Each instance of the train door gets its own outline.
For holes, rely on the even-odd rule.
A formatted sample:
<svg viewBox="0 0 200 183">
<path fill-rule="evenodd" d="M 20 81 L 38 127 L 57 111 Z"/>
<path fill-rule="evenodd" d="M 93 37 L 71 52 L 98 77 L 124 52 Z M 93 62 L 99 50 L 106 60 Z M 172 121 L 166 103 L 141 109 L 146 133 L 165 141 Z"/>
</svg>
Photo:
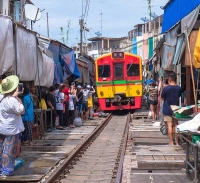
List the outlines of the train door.
<svg viewBox="0 0 200 183">
<path fill-rule="evenodd" d="M 114 78 L 115 82 L 117 80 L 124 80 L 124 64 L 122 63 L 115 63 L 113 69 L 114 67 L 113 71 L 114 69 Z"/>
</svg>

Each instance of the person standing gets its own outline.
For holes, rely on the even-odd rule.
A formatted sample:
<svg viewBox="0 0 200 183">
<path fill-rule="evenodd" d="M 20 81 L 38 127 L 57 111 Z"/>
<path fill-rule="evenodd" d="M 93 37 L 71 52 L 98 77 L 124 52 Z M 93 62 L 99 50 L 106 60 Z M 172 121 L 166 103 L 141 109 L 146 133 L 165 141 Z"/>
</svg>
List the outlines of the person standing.
<svg viewBox="0 0 200 183">
<path fill-rule="evenodd" d="M 74 128 L 75 127 L 73 123 L 75 118 L 75 110 L 74 99 L 76 96 L 76 92 L 72 94 L 71 92 L 69 95 L 69 127 Z"/>
<path fill-rule="evenodd" d="M 17 148 L 19 137 L 21 132 L 24 131 L 24 126 L 22 120 L 21 115 L 24 114 L 24 107 L 20 98 L 18 98 L 18 93 L 19 95 L 18 88 L 19 80 L 17 76 L 13 75 L 9 76 L 2 80 L 2 92 L 4 95 L 2 99 L 0 101 L 0 172 L 2 177 L 10 176 L 12 175 L 14 171 L 14 167 L 17 150 Z"/>
<path fill-rule="evenodd" d="M 59 89 L 55 91 L 54 98 L 55 96 L 56 102 L 56 108 L 57 114 L 59 117 L 59 127 L 56 128 L 61 129 L 63 129 L 64 124 L 63 121 L 63 111 L 64 105 L 63 107 L 64 99 L 64 93 L 62 92 L 64 88 L 64 87 L 63 85 L 59 85 Z"/>
<path fill-rule="evenodd" d="M 80 85 L 78 85 L 77 88 L 77 102 L 78 112 L 78 116 L 80 116 L 83 121 L 83 115 L 82 111 L 83 103 L 83 94 L 82 89 Z"/>
<path fill-rule="evenodd" d="M 47 108 L 52 110 L 53 111 L 48 111 L 47 114 L 47 127 L 49 127 L 50 129 L 51 125 L 51 119 L 52 121 L 53 128 L 54 130 L 56 129 L 55 126 L 56 110 L 56 101 L 54 97 L 55 89 L 57 89 L 53 86 L 52 85 L 49 89 L 49 91 L 46 96 L 46 100 Z M 51 112 L 52 114 L 52 120 L 51 117 Z"/>
<path fill-rule="evenodd" d="M 155 122 L 156 118 L 157 107 L 158 101 L 158 87 L 157 89 L 156 84 L 154 81 L 154 84 L 153 82 L 149 88 L 149 95 L 150 109 L 152 113 L 152 115 L 153 121 L 151 122 Z"/>
<path fill-rule="evenodd" d="M 34 104 L 31 94 L 30 96 L 30 91 L 28 87 L 25 86 L 23 90 L 23 97 L 22 101 L 25 109 L 25 112 L 22 118 L 24 125 L 25 129 L 23 133 L 22 134 L 23 138 L 22 145 L 32 145 L 32 132 L 31 123 L 34 122 Z"/>
<path fill-rule="evenodd" d="M 90 89 L 89 93 L 88 94 L 88 104 L 89 114 L 89 118 L 90 120 L 92 116 L 93 106 L 93 95 L 95 92 L 94 87 L 93 89 L 93 85 Z"/>
<path fill-rule="evenodd" d="M 64 87 L 63 91 L 62 91 L 64 94 L 64 117 L 63 121 L 64 121 L 63 123 L 65 127 L 68 127 L 69 119 L 68 120 L 69 116 L 69 91 L 70 93 L 68 82 L 66 79 L 63 83 Z"/>
<path fill-rule="evenodd" d="M 165 86 L 161 94 L 162 99 L 164 100 L 163 109 L 164 121 L 167 122 L 168 130 L 169 145 L 174 145 L 173 138 L 173 128 L 176 129 L 177 124 L 174 122 L 173 124 L 173 117 L 172 119 L 173 113 L 173 112 L 171 108 L 171 105 L 174 105 L 179 106 L 179 98 L 181 95 L 181 87 L 176 84 L 176 80 L 177 78 L 175 73 L 170 73 L 168 81 L 169 85 Z M 177 138 L 176 140 L 176 144 L 178 144 Z"/>
<path fill-rule="evenodd" d="M 86 114 L 86 119 L 88 119 L 88 97 L 90 86 L 91 85 L 86 85 L 88 86 L 84 85 L 83 88 L 83 104 L 82 108 L 85 112 L 86 113 L 85 116 Z"/>
</svg>

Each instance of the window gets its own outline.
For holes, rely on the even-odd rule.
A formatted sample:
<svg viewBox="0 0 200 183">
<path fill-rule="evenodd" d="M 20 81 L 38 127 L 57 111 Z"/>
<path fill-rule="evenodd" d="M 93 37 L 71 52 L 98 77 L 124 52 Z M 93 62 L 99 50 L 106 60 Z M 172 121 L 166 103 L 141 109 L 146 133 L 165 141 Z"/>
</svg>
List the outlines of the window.
<svg viewBox="0 0 200 183">
<path fill-rule="evenodd" d="M 115 78 L 119 78 L 123 76 L 123 68 L 122 64 L 116 64 L 114 68 L 115 68 L 114 75 L 115 73 Z"/>
<path fill-rule="evenodd" d="M 110 77 L 110 65 L 99 65 L 98 68 L 98 77 L 107 78 L 105 77 Z"/>
<path fill-rule="evenodd" d="M 127 67 L 127 76 L 139 76 L 139 64 L 128 64 Z"/>
</svg>

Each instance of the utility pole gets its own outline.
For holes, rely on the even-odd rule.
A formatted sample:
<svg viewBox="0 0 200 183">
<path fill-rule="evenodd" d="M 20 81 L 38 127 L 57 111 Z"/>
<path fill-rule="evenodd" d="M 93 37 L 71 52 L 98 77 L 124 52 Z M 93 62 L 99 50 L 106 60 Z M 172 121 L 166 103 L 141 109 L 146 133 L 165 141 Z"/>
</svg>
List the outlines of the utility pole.
<svg viewBox="0 0 200 183">
<path fill-rule="evenodd" d="M 49 19 L 48 15 L 48 12 L 46 12 L 47 25 L 47 35 L 49 38 L 49 24 L 48 17 Z"/>
<path fill-rule="evenodd" d="M 100 17 L 101 15 L 101 38 L 102 36 L 102 21 L 103 23 L 102 17 L 103 13 L 101 11 Z"/>
<path fill-rule="evenodd" d="M 80 30 L 80 55 L 82 55 L 82 51 L 83 37 L 83 19 L 81 19 L 79 20 Z"/>
</svg>

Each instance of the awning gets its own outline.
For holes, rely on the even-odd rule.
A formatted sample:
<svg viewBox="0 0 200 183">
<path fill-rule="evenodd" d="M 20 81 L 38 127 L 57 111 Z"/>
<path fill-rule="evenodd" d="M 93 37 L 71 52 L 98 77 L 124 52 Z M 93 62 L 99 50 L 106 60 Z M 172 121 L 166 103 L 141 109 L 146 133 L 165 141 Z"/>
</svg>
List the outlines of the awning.
<svg viewBox="0 0 200 183">
<path fill-rule="evenodd" d="M 53 59 L 47 56 L 44 52 L 44 48 L 38 46 L 38 68 L 35 80 L 35 86 L 41 86 L 48 87 L 52 86 L 54 78 L 54 63 Z"/>
<path fill-rule="evenodd" d="M 159 49 L 160 49 L 160 48 L 163 44 L 165 41 L 165 37 L 164 35 L 156 45 L 155 49 L 153 50 L 155 51 Z"/>
<path fill-rule="evenodd" d="M 180 25 L 178 25 L 171 30 L 165 34 L 165 42 L 163 46 L 163 50 L 162 63 L 162 68 L 165 70 L 172 71 L 172 65 L 174 58 L 176 48 L 177 40 L 177 30 L 178 30 Z"/>
<path fill-rule="evenodd" d="M 174 26 L 175 25 L 182 19 L 195 9 L 200 4 L 200 0 L 174 0 L 172 1 L 171 1 L 165 6 L 163 19 L 162 26 L 162 33 L 164 33 Z"/>
<path fill-rule="evenodd" d="M 81 77 L 80 74 L 78 67 L 76 63 L 76 59 L 74 53 L 74 52 L 72 49 L 71 51 L 67 52 L 69 53 L 61 54 L 61 64 L 64 69 L 64 77 L 69 78 L 67 77 L 73 76 L 71 77 L 75 80 Z"/>
<path fill-rule="evenodd" d="M 13 36 L 13 26 L 12 22 L 8 17 L 0 16 L 0 52 L 0 75 L 2 75 L 7 72 L 11 72 L 13 70 L 12 68 L 14 64 L 15 58 L 15 52 Z"/>
<path fill-rule="evenodd" d="M 17 74 L 20 80 L 23 81 L 34 81 L 35 77 L 36 77 L 37 67 L 37 50 L 36 33 L 25 28 L 19 25 L 16 25 L 15 29 L 16 37 L 16 46 L 17 54 L 16 52 L 17 58 Z"/>
</svg>

